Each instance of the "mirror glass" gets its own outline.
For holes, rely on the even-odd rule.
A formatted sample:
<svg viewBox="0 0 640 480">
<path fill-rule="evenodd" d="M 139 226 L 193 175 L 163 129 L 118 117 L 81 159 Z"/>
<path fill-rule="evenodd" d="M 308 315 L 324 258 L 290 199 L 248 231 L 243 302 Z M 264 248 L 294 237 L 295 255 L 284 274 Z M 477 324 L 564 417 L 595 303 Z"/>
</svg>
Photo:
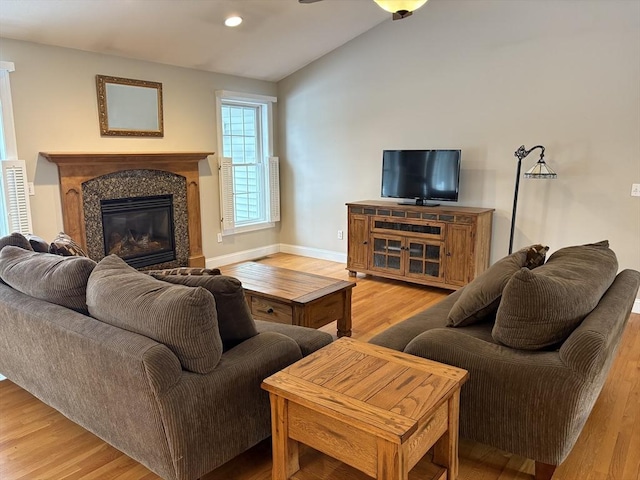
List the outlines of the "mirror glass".
<svg viewBox="0 0 640 480">
<path fill-rule="evenodd" d="M 163 136 L 162 89 L 161 83 L 97 75 L 98 108 L 100 121 L 101 135 L 116 136 Z"/>
</svg>

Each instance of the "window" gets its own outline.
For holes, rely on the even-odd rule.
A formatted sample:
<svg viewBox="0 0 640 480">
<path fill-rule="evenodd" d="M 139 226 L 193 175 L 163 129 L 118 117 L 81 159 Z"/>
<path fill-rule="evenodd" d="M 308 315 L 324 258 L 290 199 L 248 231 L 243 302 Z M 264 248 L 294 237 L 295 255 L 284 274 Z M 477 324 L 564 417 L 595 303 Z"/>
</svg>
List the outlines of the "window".
<svg viewBox="0 0 640 480">
<path fill-rule="evenodd" d="M 273 156 L 273 148 L 272 103 L 277 100 L 272 97 L 244 94 L 225 91 L 218 91 L 217 96 L 220 177 L 222 234 L 226 235 L 239 232 L 273 227 L 275 221 L 279 221 L 279 186 L 278 159 Z"/>
<path fill-rule="evenodd" d="M 27 194 L 27 179 L 25 162 L 17 159 L 16 137 L 14 129 L 13 112 L 9 77 L 9 73 L 15 70 L 12 62 L 0 62 L 0 160 L 1 166 L 0 173 L 1 177 L 0 188 L 0 237 L 13 232 L 18 232 L 26 234 L 31 232 L 31 220 L 29 204 L 29 198 Z"/>
</svg>

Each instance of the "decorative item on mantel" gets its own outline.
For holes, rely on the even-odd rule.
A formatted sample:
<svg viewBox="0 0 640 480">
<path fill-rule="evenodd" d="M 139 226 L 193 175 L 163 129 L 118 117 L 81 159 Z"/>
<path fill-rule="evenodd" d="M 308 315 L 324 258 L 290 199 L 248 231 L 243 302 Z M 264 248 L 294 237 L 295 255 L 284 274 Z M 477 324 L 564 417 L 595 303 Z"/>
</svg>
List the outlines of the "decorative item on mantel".
<svg viewBox="0 0 640 480">
<path fill-rule="evenodd" d="M 545 147 L 541 145 L 537 145 L 528 150 L 527 151 L 523 145 L 518 148 L 514 154 L 518 159 L 516 179 L 511 223 L 509 249 L 509 254 L 512 254 L 514 234 L 516 213 L 522 159 L 536 149 L 541 149 L 540 157 L 535 165 L 528 170 L 524 175 L 525 178 L 549 179 L 553 179 L 557 178 L 557 174 L 547 166 L 544 160 Z"/>
</svg>

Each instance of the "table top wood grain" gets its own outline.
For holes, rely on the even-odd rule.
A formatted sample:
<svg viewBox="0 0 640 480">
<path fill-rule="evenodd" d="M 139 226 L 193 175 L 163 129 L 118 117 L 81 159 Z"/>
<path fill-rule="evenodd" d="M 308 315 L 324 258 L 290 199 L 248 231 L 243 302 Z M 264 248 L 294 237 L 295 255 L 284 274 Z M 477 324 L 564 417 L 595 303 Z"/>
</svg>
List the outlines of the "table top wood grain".
<svg viewBox="0 0 640 480">
<path fill-rule="evenodd" d="M 286 269 L 256 262 L 245 262 L 220 268 L 223 274 L 234 277 L 241 281 L 243 288 L 248 291 L 258 293 L 265 297 L 291 302 L 304 304 L 338 291 L 355 287 L 356 283 L 308 273 Z"/>
<path fill-rule="evenodd" d="M 417 430 L 420 420 L 430 416 L 466 381 L 468 374 L 466 370 L 344 337 L 264 380 L 263 389 L 357 427 L 372 434 L 396 443 L 403 443 Z"/>
</svg>

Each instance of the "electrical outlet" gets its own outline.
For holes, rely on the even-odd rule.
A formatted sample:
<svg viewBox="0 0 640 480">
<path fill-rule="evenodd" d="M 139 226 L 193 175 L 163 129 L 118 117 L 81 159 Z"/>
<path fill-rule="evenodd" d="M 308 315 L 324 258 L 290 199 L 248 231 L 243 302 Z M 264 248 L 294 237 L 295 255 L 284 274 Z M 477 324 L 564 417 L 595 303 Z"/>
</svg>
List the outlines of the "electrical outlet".
<svg viewBox="0 0 640 480">
<path fill-rule="evenodd" d="M 222 235 L 221 233 L 217 233 L 217 241 L 218 243 L 222 243 Z"/>
<path fill-rule="evenodd" d="M 340 240 L 344 239 L 343 238 L 343 232 L 342 230 L 338 230 L 337 233 L 337 238 Z"/>
<path fill-rule="evenodd" d="M 35 194 L 35 190 L 34 183 L 32 182 L 27 182 L 28 192 L 28 193 L 30 196 L 34 196 Z"/>
<path fill-rule="evenodd" d="M 632 196 L 640 197 L 640 184 L 632 184 L 631 195 Z"/>
</svg>

